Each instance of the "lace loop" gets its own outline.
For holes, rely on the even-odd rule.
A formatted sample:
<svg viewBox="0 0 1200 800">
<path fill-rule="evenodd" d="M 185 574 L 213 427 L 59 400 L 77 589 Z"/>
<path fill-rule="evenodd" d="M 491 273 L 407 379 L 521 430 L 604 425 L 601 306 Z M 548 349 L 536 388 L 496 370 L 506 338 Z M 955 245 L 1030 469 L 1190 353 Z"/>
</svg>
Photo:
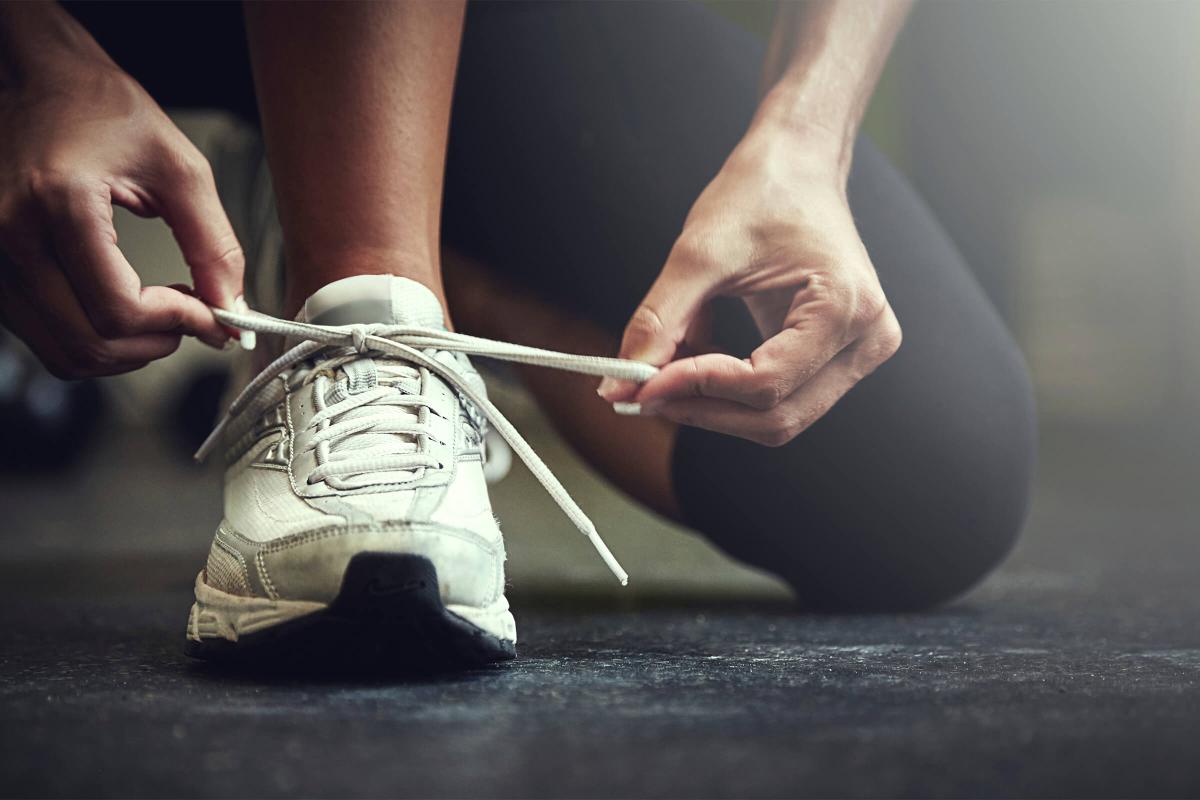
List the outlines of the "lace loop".
<svg viewBox="0 0 1200 800">
<path fill-rule="evenodd" d="M 620 359 L 574 355 L 485 339 L 433 328 L 381 324 L 342 326 L 327 326 L 284 320 L 257 312 L 237 313 L 213 308 L 214 315 L 223 324 L 244 331 L 288 337 L 302 341 L 271 363 L 244 389 L 196 453 L 197 460 L 204 460 L 236 418 L 261 404 L 254 401 L 278 377 L 326 348 L 350 348 L 361 356 L 377 353 L 432 372 L 470 401 L 526 465 L 571 521 L 587 538 L 623 586 L 629 578 L 598 533 L 594 525 L 520 433 L 488 399 L 452 369 L 423 351 L 441 350 L 642 383 L 658 372 L 648 364 Z M 352 458 L 337 462 L 338 466 L 320 465 L 309 478 L 317 482 L 338 472 L 396 469 L 436 465 L 424 453 L 399 453 L 377 457 Z M 329 440 L 336 435 L 376 428 L 389 431 L 406 427 L 372 417 L 344 422 L 336 433 L 317 433 L 313 438 L 314 447 L 329 447 Z M 425 399 L 408 395 L 403 402 L 419 406 Z"/>
</svg>

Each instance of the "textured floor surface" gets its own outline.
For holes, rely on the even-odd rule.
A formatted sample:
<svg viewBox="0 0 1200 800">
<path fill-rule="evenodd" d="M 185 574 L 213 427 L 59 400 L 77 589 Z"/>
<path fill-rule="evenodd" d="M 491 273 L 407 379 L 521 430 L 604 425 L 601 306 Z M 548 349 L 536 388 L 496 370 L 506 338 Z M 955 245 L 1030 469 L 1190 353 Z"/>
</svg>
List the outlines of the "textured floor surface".
<svg viewBox="0 0 1200 800">
<path fill-rule="evenodd" d="M 5 795 L 204 796 L 492 796 L 1097 795 L 1194 795 L 1200 791 L 1200 543 L 1198 506 L 1183 472 L 1169 473 L 1157 457 L 1070 442 L 1046 444 L 1036 507 L 1024 543 L 1000 572 L 967 598 L 937 613 L 897 617 L 817 617 L 794 612 L 776 583 L 727 566 L 717 555 L 622 504 L 569 463 L 562 470 L 635 575 L 633 593 L 612 590 L 581 539 L 530 489 L 528 475 L 514 474 L 496 500 L 509 535 L 521 658 L 509 666 L 445 678 L 313 677 L 219 673 L 180 654 L 189 590 L 218 507 L 213 473 L 190 470 L 147 435 L 114 437 L 58 486 L 32 478 L 8 480 L 0 494 L 9 522 L 0 563 L 0 793 Z M 555 466 L 564 459 L 543 441 Z"/>
</svg>

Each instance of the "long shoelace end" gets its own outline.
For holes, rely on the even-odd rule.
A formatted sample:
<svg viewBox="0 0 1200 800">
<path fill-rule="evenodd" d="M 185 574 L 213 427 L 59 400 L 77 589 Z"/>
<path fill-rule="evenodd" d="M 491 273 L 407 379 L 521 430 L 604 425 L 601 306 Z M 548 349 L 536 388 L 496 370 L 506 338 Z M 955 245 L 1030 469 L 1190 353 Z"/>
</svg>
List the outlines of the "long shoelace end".
<svg viewBox="0 0 1200 800">
<path fill-rule="evenodd" d="M 608 568 L 619 581 L 622 586 L 628 585 L 628 575 L 614 556 L 593 526 L 586 534 L 587 537 Z"/>
</svg>

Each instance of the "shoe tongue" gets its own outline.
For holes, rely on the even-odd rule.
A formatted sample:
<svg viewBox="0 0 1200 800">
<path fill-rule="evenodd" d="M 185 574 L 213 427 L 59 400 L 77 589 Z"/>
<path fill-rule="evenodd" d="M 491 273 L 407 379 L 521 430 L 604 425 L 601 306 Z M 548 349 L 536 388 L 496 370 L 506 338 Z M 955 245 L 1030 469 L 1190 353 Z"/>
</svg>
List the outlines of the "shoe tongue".
<svg viewBox="0 0 1200 800">
<path fill-rule="evenodd" d="M 407 278 L 389 275 L 360 275 L 339 280 L 324 286 L 308 298 L 297 317 L 298 321 L 331 326 L 378 323 L 445 330 L 443 309 L 436 295 L 423 284 Z M 385 377 L 373 362 L 362 364 L 363 369 L 369 368 L 371 379 L 343 367 L 341 371 L 346 378 L 348 390 L 354 391 L 357 386 L 372 386 L 381 376 L 389 383 L 396 383 L 395 377 Z M 434 356 L 453 368 L 461 370 L 461 365 L 452 354 L 440 352 Z M 419 383 L 412 385 L 402 380 L 401 385 L 414 394 L 420 391 Z M 289 348 L 299 342 L 289 339 L 285 345 Z"/>
<path fill-rule="evenodd" d="M 407 278 L 389 275 L 360 275 L 339 280 L 324 286 L 308 298 L 297 318 L 300 321 L 333 326 L 378 323 L 444 329 L 444 316 L 441 304 L 432 291 L 422 284 Z"/>
</svg>

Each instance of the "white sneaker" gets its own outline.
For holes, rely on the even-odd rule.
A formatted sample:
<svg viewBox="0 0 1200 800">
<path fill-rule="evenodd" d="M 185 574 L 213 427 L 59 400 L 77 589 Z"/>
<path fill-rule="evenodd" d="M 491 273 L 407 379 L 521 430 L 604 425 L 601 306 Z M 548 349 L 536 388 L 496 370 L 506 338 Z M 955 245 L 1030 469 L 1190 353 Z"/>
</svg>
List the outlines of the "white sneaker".
<svg viewBox="0 0 1200 800">
<path fill-rule="evenodd" d="M 587 519 L 520 436 L 487 399 L 484 385 L 465 352 L 644 381 L 654 368 L 617 360 L 563 355 L 445 332 L 441 304 L 425 286 L 405 278 L 361 275 L 332 283 L 310 297 L 296 323 L 251 313 L 214 312 L 224 322 L 246 330 L 286 336 L 290 349 L 250 383 L 197 456 L 220 449 L 226 460 L 224 516 L 197 582 L 187 632 L 189 654 L 202 657 L 350 652 L 420 662 L 480 663 L 512 658 L 515 653 L 515 623 L 504 594 L 504 543 L 489 502 L 483 467 L 483 439 L 489 420 L 593 543 L 623 583 L 625 576 Z"/>
</svg>

